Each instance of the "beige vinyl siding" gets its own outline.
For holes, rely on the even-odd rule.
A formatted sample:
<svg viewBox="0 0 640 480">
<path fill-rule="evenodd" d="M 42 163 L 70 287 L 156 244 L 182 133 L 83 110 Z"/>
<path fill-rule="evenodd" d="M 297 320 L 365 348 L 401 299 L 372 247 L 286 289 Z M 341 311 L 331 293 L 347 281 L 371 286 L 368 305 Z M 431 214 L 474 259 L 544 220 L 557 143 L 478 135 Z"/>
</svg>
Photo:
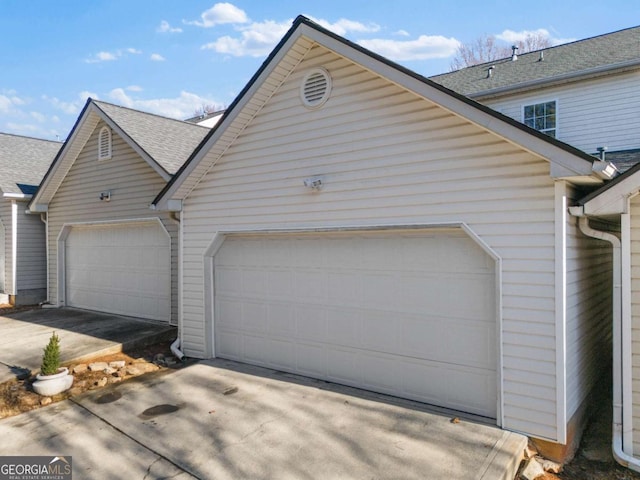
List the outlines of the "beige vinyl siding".
<svg viewBox="0 0 640 480">
<path fill-rule="evenodd" d="M 184 202 L 183 338 L 186 355 L 202 357 L 206 355 L 204 315 L 203 256 L 216 231 L 234 231 L 353 226 L 375 226 L 464 222 L 502 258 L 504 427 L 551 439 L 557 436 L 555 338 L 554 184 L 549 176 L 549 163 L 491 134 L 321 48 L 314 47 Z M 310 67 L 319 65 L 326 67 L 333 79 L 333 92 L 323 109 L 306 110 L 298 95 L 301 79 Z M 321 174 L 325 186 L 315 194 L 303 186 L 304 178 Z"/>
<path fill-rule="evenodd" d="M 87 222 L 98 222 L 159 217 L 171 237 L 172 273 L 172 323 L 177 323 L 177 278 L 178 226 L 167 213 L 159 214 L 148 209 L 151 202 L 166 183 L 123 139 L 114 132 L 112 158 L 108 160 L 98 161 L 98 132 L 105 123 L 99 122 L 49 205 L 48 221 L 49 233 L 49 269 L 50 301 L 58 304 L 57 275 L 57 239 L 64 224 Z M 99 201 L 100 192 L 111 191 L 111 202 Z"/>
<path fill-rule="evenodd" d="M 568 421 L 575 414 L 600 381 L 602 389 L 607 387 L 601 383 L 608 377 L 606 373 L 610 368 L 612 344 L 612 316 L 613 266 L 612 249 L 610 243 L 585 236 L 579 230 L 577 218 L 569 216 L 567 228 L 566 347 L 567 415 Z M 591 220 L 591 224 L 595 229 L 610 230 L 612 226 Z M 569 192 L 570 197 L 579 197 L 581 192 Z"/>
<path fill-rule="evenodd" d="M 27 215 L 25 211 L 27 207 L 27 202 L 18 202 L 18 211 L 17 222 L 18 228 L 17 251 L 17 295 L 19 296 L 21 291 L 28 290 L 46 289 L 46 251 L 45 226 L 38 214 L 34 215 Z"/>
<path fill-rule="evenodd" d="M 5 287 L 3 293 L 11 295 L 15 294 L 13 282 L 13 277 L 12 270 L 13 266 L 12 245 L 12 233 L 13 229 L 12 216 L 12 202 L 5 199 L 0 201 L 0 219 L 3 223 L 5 235 L 4 244 L 4 255 L 5 259 L 4 268 L 4 277 Z"/>
<path fill-rule="evenodd" d="M 630 213 L 631 225 L 631 311 L 632 333 L 632 407 L 633 420 L 632 424 L 633 432 L 633 451 L 635 456 L 640 458 L 640 197 L 636 196 L 631 201 L 631 209 Z"/>
<path fill-rule="evenodd" d="M 623 74 L 602 77 L 586 81 L 571 83 L 538 91 L 515 94 L 497 99 L 479 100 L 483 103 L 519 121 L 523 120 L 522 106 L 554 100 L 557 100 L 557 138 L 589 153 L 596 153 L 599 146 L 607 146 L 609 151 L 613 151 L 640 147 L 640 84 L 638 72 L 628 72 Z"/>
</svg>

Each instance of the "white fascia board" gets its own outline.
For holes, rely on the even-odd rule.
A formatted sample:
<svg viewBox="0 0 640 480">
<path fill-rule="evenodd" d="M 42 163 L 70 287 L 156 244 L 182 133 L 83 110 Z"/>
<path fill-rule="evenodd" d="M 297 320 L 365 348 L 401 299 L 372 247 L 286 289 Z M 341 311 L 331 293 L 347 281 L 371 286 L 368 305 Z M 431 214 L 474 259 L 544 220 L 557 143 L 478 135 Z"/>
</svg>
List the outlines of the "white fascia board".
<svg viewBox="0 0 640 480">
<path fill-rule="evenodd" d="M 93 129 L 98 122 L 95 116 L 101 113 L 96 111 L 94 105 L 91 103 L 65 143 L 55 159 L 55 163 L 47 173 L 35 195 L 33 196 L 32 201 L 34 205 L 39 204 L 46 207 L 59 187 L 62 181 L 56 183 L 53 179 L 57 178 L 56 173 L 59 169 L 64 167 L 69 160 L 70 156 L 69 150 L 73 148 L 81 135 L 88 128 Z M 90 120 L 95 120 L 95 124 L 92 126 L 88 124 Z M 86 138 L 83 142 L 80 151 L 89 136 L 85 134 Z M 32 208 L 33 211 L 47 211 L 45 210 L 36 210 Z"/>
<path fill-rule="evenodd" d="M 626 178 L 585 203 L 584 208 L 585 214 L 596 216 L 628 213 L 626 198 L 636 193 L 640 190 L 640 171 L 634 173 Z"/>
<path fill-rule="evenodd" d="M 226 130 L 236 119 L 243 109 L 262 85 L 265 80 L 270 76 L 274 69 L 287 54 L 292 47 L 302 35 L 300 31 L 307 26 L 301 26 L 288 40 L 277 53 L 260 75 L 250 86 L 248 90 L 238 99 L 238 103 L 234 105 L 232 109 L 227 111 L 227 116 L 214 127 L 215 129 L 213 133 L 206 142 L 184 168 L 180 174 L 155 205 L 158 210 L 171 210 L 168 203 L 173 200 L 182 200 L 187 197 L 189 192 L 178 196 L 176 195 L 179 191 L 185 180 L 191 176 L 202 161 L 204 161 L 211 148 L 224 134 Z M 215 162 L 215 158 L 211 165 L 207 166 L 207 172 Z"/>
<path fill-rule="evenodd" d="M 29 208 L 30 212 L 35 213 L 44 213 L 48 212 L 48 204 L 44 204 L 32 203 Z"/>
<path fill-rule="evenodd" d="M 3 193 L 3 198 L 19 200 L 28 201 L 34 196 L 30 194 L 9 193 Z"/>
</svg>

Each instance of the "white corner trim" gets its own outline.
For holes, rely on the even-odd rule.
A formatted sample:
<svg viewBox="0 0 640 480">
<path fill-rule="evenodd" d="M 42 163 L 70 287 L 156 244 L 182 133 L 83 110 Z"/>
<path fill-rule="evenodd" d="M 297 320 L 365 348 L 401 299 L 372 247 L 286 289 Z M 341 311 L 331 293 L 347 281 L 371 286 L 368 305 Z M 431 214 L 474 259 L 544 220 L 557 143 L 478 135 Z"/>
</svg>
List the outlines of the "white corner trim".
<svg viewBox="0 0 640 480">
<path fill-rule="evenodd" d="M 567 268 L 566 261 L 568 208 L 567 193 L 567 185 L 565 181 L 555 181 L 554 188 L 555 232 L 555 315 L 556 353 L 555 357 L 556 367 L 556 442 L 566 445 L 567 437 L 567 392 L 566 379 L 567 375 L 566 364 L 566 290 Z"/>
<path fill-rule="evenodd" d="M 12 249 L 11 255 L 12 261 L 12 272 L 11 270 L 12 281 L 11 292 L 6 292 L 13 295 L 17 295 L 18 288 L 17 283 L 17 262 L 18 254 L 17 256 L 18 242 L 18 213 L 19 215 L 18 205 L 16 200 L 11 200 L 11 208 L 12 216 L 11 214 L 12 228 L 11 237 L 12 245 L 11 249 Z"/>
</svg>

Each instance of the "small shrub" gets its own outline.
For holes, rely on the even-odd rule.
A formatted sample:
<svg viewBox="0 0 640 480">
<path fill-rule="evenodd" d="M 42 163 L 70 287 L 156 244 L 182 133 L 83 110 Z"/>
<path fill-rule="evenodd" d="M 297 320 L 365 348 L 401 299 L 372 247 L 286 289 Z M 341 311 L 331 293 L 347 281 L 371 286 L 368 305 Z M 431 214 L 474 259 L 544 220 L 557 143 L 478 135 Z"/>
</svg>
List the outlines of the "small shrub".
<svg viewBox="0 0 640 480">
<path fill-rule="evenodd" d="M 54 331 L 44 351 L 41 368 L 41 375 L 52 375 L 58 373 L 58 369 L 60 368 L 60 340 Z"/>
</svg>

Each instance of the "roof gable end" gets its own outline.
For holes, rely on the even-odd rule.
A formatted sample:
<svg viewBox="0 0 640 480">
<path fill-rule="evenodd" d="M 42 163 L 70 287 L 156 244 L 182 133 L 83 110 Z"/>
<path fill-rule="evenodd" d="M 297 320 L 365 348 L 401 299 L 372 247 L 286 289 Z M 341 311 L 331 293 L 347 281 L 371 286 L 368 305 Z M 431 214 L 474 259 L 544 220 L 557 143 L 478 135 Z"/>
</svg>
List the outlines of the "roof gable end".
<svg viewBox="0 0 640 480">
<path fill-rule="evenodd" d="M 598 183 L 598 179 L 591 174 L 594 157 L 545 135 L 452 91 L 353 43 L 323 28 L 304 17 L 298 17 L 292 27 L 225 113 L 223 117 L 152 204 L 161 209 L 179 209 L 182 201 L 217 161 L 296 67 L 313 45 L 317 44 L 393 83 L 434 103 L 454 114 L 550 162 L 552 176 L 580 178 L 584 181 Z"/>
<path fill-rule="evenodd" d="M 77 120 L 69 136 L 48 170 L 29 207 L 33 211 L 46 211 L 49 203 L 52 199 L 100 121 L 104 122 L 118 135 L 165 181 L 169 181 L 174 173 L 207 133 L 208 129 L 199 126 L 93 100 L 89 98 Z"/>
</svg>

